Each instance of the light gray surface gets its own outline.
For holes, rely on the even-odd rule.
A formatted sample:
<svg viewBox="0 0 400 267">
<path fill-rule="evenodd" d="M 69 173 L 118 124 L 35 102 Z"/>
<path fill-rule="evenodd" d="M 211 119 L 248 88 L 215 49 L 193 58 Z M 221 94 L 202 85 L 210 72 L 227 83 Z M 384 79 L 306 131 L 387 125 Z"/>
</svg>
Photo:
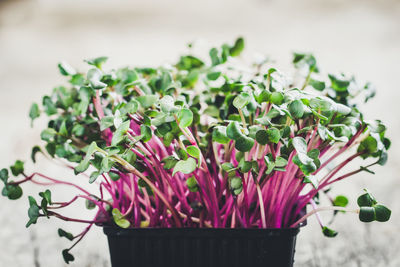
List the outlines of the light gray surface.
<svg viewBox="0 0 400 267">
<path fill-rule="evenodd" d="M 323 71 L 343 71 L 356 74 L 360 79 L 372 81 L 378 88 L 377 97 L 363 109 L 369 118 L 383 118 L 389 127 L 388 134 L 393 142 L 389 161 L 385 168 L 375 168 L 377 175 L 360 174 L 339 185 L 335 192 L 346 193 L 354 201 L 364 187 L 370 188 L 381 201 L 393 209 L 393 217 L 390 222 L 383 224 L 374 223 L 367 225 L 360 223 L 354 215 L 339 215 L 332 227 L 341 233 L 334 240 L 323 237 L 313 217 L 309 221 L 309 225 L 301 231 L 298 240 L 295 266 L 392 267 L 400 266 L 399 213 L 398 173 L 400 166 L 399 157 L 400 145 L 398 137 L 399 125 L 399 111 L 400 13 L 400 2 L 392 0 L 368 1 L 333 0 L 317 1 L 262 0 L 234 1 L 94 1 L 1 1 L 0 6 L 0 110 L 1 140 L 0 166 L 8 165 L 17 158 L 28 159 L 31 146 L 39 142 L 39 127 L 44 121 L 39 121 L 34 129 L 30 129 L 27 114 L 31 101 L 39 101 L 41 96 L 63 82 L 55 65 L 61 60 L 66 60 L 73 65 L 83 69 L 82 59 L 103 55 L 111 57 L 107 66 L 159 64 L 175 60 L 184 49 L 186 43 L 200 38 L 215 44 L 233 40 L 238 34 L 246 37 L 248 51 L 256 51 L 270 55 L 285 67 L 293 50 L 315 52 Z M 25 231 L 27 200 L 12 202 L 0 197 L 0 266 L 14 267 L 39 266 L 45 267 L 64 266 L 59 252 L 70 243 L 57 237 L 56 231 L 59 226 L 76 233 L 81 227 L 53 220 L 45 220 Z M 109 266 L 109 258 L 105 238 L 100 229 L 95 229 L 73 252 L 77 261 L 70 266 Z M 57 177 L 78 180 L 70 173 L 41 159 L 38 168 Z M 58 188 L 59 199 L 68 199 L 71 191 Z M 82 217 L 88 212 L 77 207 L 70 212 Z M 23 188 L 30 193 L 37 192 L 38 187 L 31 186 Z M 34 265 L 36 252 L 38 265 Z M 326 221 L 330 217 L 324 213 Z"/>
</svg>

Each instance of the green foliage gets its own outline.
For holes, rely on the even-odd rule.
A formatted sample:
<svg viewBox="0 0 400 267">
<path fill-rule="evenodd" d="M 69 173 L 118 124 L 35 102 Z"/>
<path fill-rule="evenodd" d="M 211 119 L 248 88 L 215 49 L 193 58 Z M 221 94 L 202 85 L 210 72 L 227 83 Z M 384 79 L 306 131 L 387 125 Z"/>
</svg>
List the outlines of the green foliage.
<svg viewBox="0 0 400 267">
<path fill-rule="evenodd" d="M 23 173 L 24 171 L 24 162 L 23 162 L 19 160 L 17 160 L 12 167 L 11 165 L 10 167 L 11 171 L 14 176 L 17 176 Z"/>
<path fill-rule="evenodd" d="M 72 241 L 73 239 L 73 235 L 71 233 L 67 232 L 60 228 L 58 230 L 58 234 L 60 237 L 64 237 L 69 240 Z"/>
<path fill-rule="evenodd" d="M 180 172 L 184 174 L 189 174 L 193 172 L 196 168 L 196 160 L 193 158 L 189 158 L 185 160 L 181 160 L 176 163 L 174 168 L 173 171 L 173 175 L 175 175 L 175 173 Z"/>
<path fill-rule="evenodd" d="M 336 237 L 338 233 L 338 232 L 335 231 L 325 226 L 322 229 L 323 234 L 327 237 Z"/>
<path fill-rule="evenodd" d="M 333 201 L 333 204 L 334 206 L 345 207 L 347 206 L 349 201 L 348 201 L 347 197 L 343 196 L 344 195 L 339 195 L 338 197 L 337 195 Z"/>
<path fill-rule="evenodd" d="M 69 264 L 70 262 L 74 261 L 74 256 L 71 254 L 70 254 L 68 249 L 64 249 L 62 252 L 63 260 L 64 258 L 65 263 Z"/>
<path fill-rule="evenodd" d="M 193 192 L 197 192 L 199 190 L 197 181 L 193 175 L 192 177 L 191 177 L 186 180 L 186 184 L 190 191 Z"/>
<path fill-rule="evenodd" d="M 84 203 L 89 210 L 98 207 L 96 220 L 114 223 L 121 228 L 162 225 L 191 227 L 199 221 L 205 225 L 245 227 L 262 224 L 256 185 L 260 186 L 266 207 L 267 222 L 271 225 L 270 212 L 277 212 L 281 203 L 297 205 L 303 193 L 317 201 L 321 192 L 337 178 L 336 174 L 327 181 L 323 179 L 325 165 L 329 168 L 336 161 L 347 166 L 347 157 L 331 157 L 340 149 L 340 154 L 351 153 L 351 148 L 357 145 L 357 156 L 372 161 L 354 172 L 364 171 L 374 173 L 372 166 L 386 164 L 391 141 L 385 136 L 386 128 L 381 121 L 367 121 L 356 104 L 356 97 L 363 97 L 366 102 L 376 94 L 372 84 L 360 84 L 354 77 L 337 74 L 320 74 L 316 58 L 310 53 L 294 53 L 293 64 L 300 79 L 292 79 L 281 72 L 266 58 L 248 64 L 239 57 L 246 45 L 242 37 L 234 41 L 211 48 L 205 58 L 190 53 L 180 57 L 176 63 L 155 68 L 143 67 L 139 68 L 127 67 L 108 70 L 103 67 L 107 57 L 100 57 L 88 60 L 87 72 L 79 72 L 65 62 L 58 63 L 59 72 L 69 81 L 67 85 L 59 86 L 30 107 L 29 116 L 32 122 L 40 116 L 48 116 L 47 123 L 40 135 L 42 144 L 31 149 L 31 158 L 35 164 L 38 151 L 72 168 L 92 185 L 101 184 L 100 197 L 92 195 Z M 22 197 L 22 184 L 36 178 L 47 179 L 39 173 L 27 174 L 22 161 L 16 161 L 12 167 L 0 170 L 0 179 L 4 184 L 2 195 L 12 200 Z M 52 193 L 47 190 L 39 194 L 38 202 L 29 195 L 28 226 L 36 223 L 39 217 L 60 216 L 55 213 L 67 202 L 52 202 Z M 388 221 L 392 212 L 376 201 L 368 191 L 356 201 L 360 207 L 359 218 L 363 221 Z M 334 206 L 346 208 L 349 199 L 341 195 L 331 200 Z M 65 249 L 62 254 L 67 264 L 75 258 Z M 338 234 L 325 226 L 322 230 L 326 236 L 332 237 Z M 60 228 L 59 235 L 71 240 L 75 237 Z M 294 218 L 285 219 L 280 227 L 289 227 Z M 137 204 L 149 214 L 150 219 L 139 213 Z M 65 182 L 49 181 L 53 183 L 76 184 L 74 179 Z M 239 220 L 231 219 L 233 210 Z M 287 201 L 289 197 L 300 198 L 295 201 Z M 290 207 L 295 214 L 297 207 Z M 229 208 L 228 203 L 236 205 Z"/>
<path fill-rule="evenodd" d="M 37 118 L 40 117 L 40 112 L 38 104 L 34 103 L 31 106 L 29 113 L 29 117 L 30 117 L 32 121 L 32 125 L 33 125 L 33 121 Z"/>
<path fill-rule="evenodd" d="M 122 228 L 129 228 L 130 226 L 130 222 L 126 219 L 124 217 L 118 209 L 114 208 L 112 211 L 113 221 L 114 219 L 115 224 Z"/>
<path fill-rule="evenodd" d="M 359 217 L 360 221 L 365 222 L 370 222 L 374 221 L 385 222 L 389 220 L 391 215 L 391 210 L 384 206 L 385 205 L 378 204 L 378 203 L 374 197 L 365 189 L 363 190 L 366 192 L 357 199 L 357 204 L 358 204 L 360 208 L 359 213 Z"/>
</svg>

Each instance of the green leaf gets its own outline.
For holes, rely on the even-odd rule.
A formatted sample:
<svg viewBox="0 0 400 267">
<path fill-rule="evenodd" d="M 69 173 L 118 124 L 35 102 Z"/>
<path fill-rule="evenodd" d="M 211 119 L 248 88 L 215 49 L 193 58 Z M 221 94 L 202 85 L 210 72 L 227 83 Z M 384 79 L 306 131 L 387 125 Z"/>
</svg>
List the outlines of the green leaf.
<svg viewBox="0 0 400 267">
<path fill-rule="evenodd" d="M 144 143 L 149 141 L 150 139 L 151 141 L 152 135 L 152 131 L 150 127 L 146 125 L 142 125 L 140 126 L 141 132 L 141 139 Z"/>
<path fill-rule="evenodd" d="M 374 137 L 370 136 L 369 136 L 363 140 L 360 144 L 358 148 L 357 152 L 365 152 L 369 154 L 371 154 L 377 151 L 378 147 L 378 143 L 376 139 Z"/>
<path fill-rule="evenodd" d="M 174 168 L 177 162 L 178 162 L 178 158 L 177 160 L 174 156 L 168 156 L 168 157 L 163 158 L 161 162 L 165 164 L 164 165 L 163 168 L 168 170 Z"/>
<path fill-rule="evenodd" d="M 162 112 L 167 113 L 174 113 L 179 109 L 175 106 L 175 102 L 172 96 L 168 95 L 165 96 L 159 100 L 160 108 Z"/>
<path fill-rule="evenodd" d="M 1 168 L 0 175 L 0 180 L 1 180 L 6 184 L 8 180 L 9 176 L 9 174 L 8 169 L 4 168 L 2 170 Z"/>
<path fill-rule="evenodd" d="M 310 79 L 309 82 L 310 85 L 314 88 L 319 91 L 323 91 L 324 90 L 326 86 L 325 87 L 325 82 L 316 80 L 314 79 Z"/>
<path fill-rule="evenodd" d="M 230 48 L 229 52 L 232 57 L 235 57 L 240 55 L 240 54 L 243 50 L 245 45 L 244 43 L 244 39 L 241 37 L 239 37 L 235 42 L 235 44 Z"/>
<path fill-rule="evenodd" d="M 242 137 L 244 136 L 241 130 L 241 128 L 238 122 L 237 121 L 233 121 L 229 123 L 226 129 L 227 137 L 233 140 L 237 140 Z"/>
<path fill-rule="evenodd" d="M 128 130 L 130 126 L 130 122 L 129 120 L 127 121 L 122 123 L 117 129 L 114 133 L 113 137 L 112 138 L 112 143 L 111 141 L 112 146 L 116 146 L 117 145 L 123 141 Z"/>
<path fill-rule="evenodd" d="M 91 184 L 95 182 L 101 173 L 99 172 L 101 171 L 95 171 L 91 173 L 90 176 L 89 183 Z"/>
<path fill-rule="evenodd" d="M 141 96 L 138 96 L 136 99 L 140 104 L 142 107 L 146 109 L 153 106 L 158 100 L 160 98 L 156 95 L 145 95 Z"/>
<path fill-rule="evenodd" d="M 100 122 L 100 130 L 103 131 L 106 129 L 107 129 L 113 126 L 114 124 L 114 117 L 112 116 L 106 116 L 102 118 Z"/>
<path fill-rule="evenodd" d="M 327 237 L 336 237 L 338 233 L 338 232 L 335 231 L 325 226 L 322 229 L 323 234 Z"/>
<path fill-rule="evenodd" d="M 14 200 L 18 199 L 22 196 L 23 192 L 21 187 L 19 185 L 15 185 L 9 184 L 7 185 L 6 186 L 7 196 L 10 200 Z"/>
<path fill-rule="evenodd" d="M 303 182 L 304 183 L 311 183 L 315 189 L 318 189 L 319 184 L 318 181 L 317 177 L 313 175 L 308 175 L 310 176 L 305 176 Z"/>
<path fill-rule="evenodd" d="M 173 174 L 174 176 L 176 172 L 181 172 L 185 174 L 188 174 L 193 172 L 196 168 L 196 160 L 193 158 L 189 158 L 186 160 L 181 160 L 177 162 L 174 168 L 172 176 Z"/>
<path fill-rule="evenodd" d="M 337 75 L 329 74 L 328 76 L 331 82 L 331 86 L 335 91 L 339 92 L 343 92 L 347 91 L 349 84 L 350 86 L 350 81 L 343 76 L 345 75 Z"/>
<path fill-rule="evenodd" d="M 212 140 L 218 143 L 223 144 L 227 144 L 230 140 L 227 136 L 227 128 L 224 126 L 217 126 L 215 127 L 214 127 L 212 135 Z"/>
<path fill-rule="evenodd" d="M 277 128 L 271 127 L 267 129 L 267 135 L 268 141 L 276 144 L 279 143 L 280 138 L 281 136 L 280 137 L 280 132 Z"/>
<path fill-rule="evenodd" d="M 262 145 L 266 145 L 267 144 L 269 140 L 268 138 L 268 134 L 266 130 L 264 129 L 257 131 L 256 134 L 255 138 L 258 143 Z"/>
<path fill-rule="evenodd" d="M 106 88 L 107 86 L 108 85 L 100 81 L 103 75 L 101 71 L 99 69 L 95 68 L 94 69 L 90 69 L 87 74 L 87 78 L 92 88 L 97 90 Z"/>
<path fill-rule="evenodd" d="M 112 214 L 114 222 L 120 227 L 125 229 L 130 227 L 130 222 L 126 219 L 123 216 L 120 211 L 116 208 L 115 207 L 112 211 Z"/>
<path fill-rule="evenodd" d="M 303 117 L 304 113 L 304 106 L 302 102 L 303 101 L 298 100 L 294 100 L 288 105 L 288 109 L 290 113 L 293 117 L 298 119 Z"/>
<path fill-rule="evenodd" d="M 24 163 L 22 161 L 18 160 L 17 159 L 13 166 L 10 167 L 11 171 L 14 176 L 18 176 L 18 175 L 23 173 L 24 171 Z"/>
<path fill-rule="evenodd" d="M 60 228 L 59 227 L 58 232 L 59 237 L 64 237 L 71 241 L 73 240 L 73 235 L 71 233 L 67 232 Z"/>
<path fill-rule="evenodd" d="M 48 96 L 44 96 L 42 102 L 44 109 L 44 110 L 48 116 L 52 115 L 57 114 L 57 109 L 55 105 L 52 101 L 50 97 Z"/>
<path fill-rule="evenodd" d="M 191 110 L 186 108 L 184 108 L 179 111 L 178 116 L 179 126 L 183 128 L 188 127 L 192 124 L 193 120 L 193 114 Z"/>
<path fill-rule="evenodd" d="M 79 74 L 72 75 L 71 79 L 69 81 L 72 85 L 81 86 L 84 84 L 85 80 L 85 79 L 84 75 L 77 73 Z"/>
<path fill-rule="evenodd" d="M 360 196 L 359 196 L 357 200 L 357 203 L 359 207 L 371 207 L 377 204 L 377 202 L 375 198 L 365 189 L 363 190 L 367 192 Z"/>
<path fill-rule="evenodd" d="M 294 147 L 298 154 L 307 154 L 307 144 L 304 138 L 300 137 L 294 137 L 292 140 L 293 147 Z"/>
<path fill-rule="evenodd" d="M 114 163 L 114 162 L 111 158 L 105 157 L 102 159 L 101 166 L 101 172 L 106 173 L 108 173 L 111 169 Z"/>
<path fill-rule="evenodd" d="M 92 90 L 91 88 L 84 86 L 82 86 L 79 90 L 79 97 L 81 101 L 80 102 L 78 105 L 77 110 L 78 114 L 81 115 L 86 113 L 90 102 L 91 102 Z"/>
<path fill-rule="evenodd" d="M 375 220 L 376 218 L 375 208 L 373 207 L 364 207 L 364 206 L 360 208 L 359 217 L 360 221 L 365 222 L 371 222 Z"/>
<path fill-rule="evenodd" d="M 254 141 L 252 138 L 248 137 L 247 137 L 243 135 L 235 140 L 235 148 L 240 151 L 243 152 L 247 152 L 251 150 L 254 145 Z"/>
<path fill-rule="evenodd" d="M 43 141 L 47 141 L 48 142 L 52 141 L 57 134 L 57 132 L 52 128 L 48 128 L 44 130 L 41 133 L 41 138 Z"/>
<path fill-rule="evenodd" d="M 108 59 L 108 57 L 96 57 L 98 58 L 89 59 L 84 61 L 86 62 L 90 65 L 92 65 L 100 69 L 101 69 L 103 63 L 104 64 Z"/>
<path fill-rule="evenodd" d="M 80 137 L 84 135 L 85 133 L 85 128 L 84 126 L 79 124 L 75 124 L 72 129 L 71 132 L 74 135 Z"/>
<path fill-rule="evenodd" d="M 377 205 L 375 206 L 374 206 L 376 218 L 376 221 L 383 222 L 385 222 L 389 220 L 391 215 L 391 210 L 386 207 L 382 205 Z"/>
<path fill-rule="evenodd" d="M 223 170 L 229 172 L 235 169 L 234 165 L 233 164 L 229 162 L 226 162 L 221 165 L 221 166 Z"/>
<path fill-rule="evenodd" d="M 232 104 L 234 104 L 232 105 L 238 109 L 242 109 L 248 104 L 250 100 L 250 96 L 249 94 L 245 92 L 241 92 L 238 96 L 235 97 Z"/>
<path fill-rule="evenodd" d="M 186 180 L 186 184 L 188 188 L 191 192 L 197 192 L 199 190 L 197 181 L 193 175 L 192 177 L 191 177 Z"/>
<path fill-rule="evenodd" d="M 66 62 L 62 62 L 58 64 L 58 67 L 61 74 L 65 76 L 71 76 L 76 74 L 76 70 L 67 63 Z"/>
<path fill-rule="evenodd" d="M 218 55 L 218 50 L 216 48 L 212 48 L 209 52 L 210 58 L 211 58 L 212 66 L 213 66 L 217 65 L 221 63 L 220 59 Z"/>
<path fill-rule="evenodd" d="M 51 195 L 51 191 L 48 189 L 43 192 L 40 192 L 39 195 L 40 196 L 44 199 L 45 199 L 47 203 L 51 205 L 52 204 Z"/>
<path fill-rule="evenodd" d="M 66 125 L 66 121 L 64 120 L 63 119 L 61 126 L 60 124 L 59 134 L 65 137 L 69 136 L 68 135 L 68 133 Z"/>
<path fill-rule="evenodd" d="M 62 252 L 63 260 L 64 258 L 65 263 L 69 264 L 69 263 L 74 261 L 74 257 L 73 255 L 69 253 L 69 249 L 64 249 Z"/>
<path fill-rule="evenodd" d="M 242 179 L 239 177 L 235 177 L 231 179 L 230 180 L 230 188 L 233 194 L 237 196 L 238 195 L 242 192 L 243 186 Z"/>
<path fill-rule="evenodd" d="M 40 117 L 40 112 L 38 104 L 34 103 L 31 106 L 29 113 L 29 116 L 31 119 L 32 126 L 33 125 L 33 121 L 37 118 Z"/>
<path fill-rule="evenodd" d="M 178 156 L 181 160 L 187 160 L 188 158 L 188 154 L 185 149 L 179 148 L 175 149 L 175 150 Z"/>
<path fill-rule="evenodd" d="M 271 102 L 276 105 L 281 105 L 283 103 L 284 97 L 282 93 L 278 92 L 273 92 L 270 97 Z"/>
<path fill-rule="evenodd" d="M 284 158 L 279 156 L 277 157 L 276 158 L 275 163 L 275 167 L 280 168 L 286 167 L 288 163 L 288 161 Z"/>
<path fill-rule="evenodd" d="M 111 180 L 116 181 L 118 181 L 120 179 L 120 175 L 118 173 L 110 172 L 108 173 L 111 179 Z"/>
<path fill-rule="evenodd" d="M 349 201 L 348 201 L 347 197 L 343 196 L 344 195 L 339 195 L 338 197 L 337 195 L 333 201 L 333 204 L 334 206 L 345 207 L 347 206 Z"/>
<path fill-rule="evenodd" d="M 89 166 L 90 160 L 92 156 L 96 151 L 98 148 L 96 142 L 92 142 L 88 147 L 85 158 L 81 161 L 79 165 L 75 167 L 74 171 L 76 175 L 83 172 L 87 170 Z"/>
<path fill-rule="evenodd" d="M 217 80 L 220 77 L 221 73 L 220 71 L 214 71 L 207 73 L 207 79 L 213 81 Z"/>
<path fill-rule="evenodd" d="M 313 149 L 308 152 L 307 151 L 307 155 L 311 158 L 314 159 L 314 160 L 319 158 L 320 152 L 318 149 Z"/>
<path fill-rule="evenodd" d="M 188 146 L 186 149 L 188 154 L 193 157 L 199 159 L 200 157 L 200 153 L 201 153 L 199 148 L 195 146 Z"/>
<path fill-rule="evenodd" d="M 177 65 L 177 68 L 183 70 L 189 70 L 199 68 L 205 65 L 204 64 L 200 59 L 191 55 L 186 55 L 188 56 L 181 56 L 181 57 Z"/>
<path fill-rule="evenodd" d="M 238 167 L 239 167 L 241 172 L 244 173 L 245 173 L 249 172 L 252 168 L 252 162 L 250 161 L 246 161 L 243 159 L 239 162 Z"/>
<path fill-rule="evenodd" d="M 85 205 L 88 210 L 93 210 L 96 206 L 96 204 L 92 201 L 88 199 L 85 200 Z"/>
<path fill-rule="evenodd" d="M 26 225 L 26 227 L 28 227 L 32 224 L 36 224 L 37 220 L 38 219 L 40 214 L 39 213 L 40 209 L 36 202 L 36 201 L 33 197 L 29 196 L 28 198 L 29 200 L 29 204 L 30 206 L 28 210 L 28 215 L 29 219 L 30 219 Z"/>
</svg>

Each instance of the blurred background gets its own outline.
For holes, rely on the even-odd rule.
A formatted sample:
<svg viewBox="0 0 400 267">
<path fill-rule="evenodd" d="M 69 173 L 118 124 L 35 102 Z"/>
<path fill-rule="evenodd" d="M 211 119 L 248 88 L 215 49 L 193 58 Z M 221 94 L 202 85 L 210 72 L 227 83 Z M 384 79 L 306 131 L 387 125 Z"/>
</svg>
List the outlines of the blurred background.
<svg viewBox="0 0 400 267">
<path fill-rule="evenodd" d="M 376 97 L 362 108 L 368 118 L 380 118 L 386 123 L 392 143 L 387 166 L 374 168 L 376 175 L 361 173 L 338 185 L 334 192 L 346 194 L 351 201 L 350 206 L 355 206 L 356 197 L 361 194 L 362 188 L 368 187 L 381 202 L 393 209 L 391 222 L 364 224 L 353 214 L 339 214 L 331 227 L 340 233 L 335 239 L 329 239 L 323 236 L 314 217 L 308 220 L 308 226 L 302 229 L 298 237 L 295 267 L 323 267 L 400 266 L 399 212 L 400 208 L 399 180 L 400 160 L 399 80 L 400 72 L 400 1 L 392 0 L 217 0 L 186 1 L 58 0 L 0 0 L 0 167 L 10 166 L 16 159 L 26 160 L 27 169 L 34 167 L 28 162 L 31 146 L 40 143 L 40 128 L 46 121 L 37 121 L 34 128 L 30 128 L 28 113 L 32 101 L 40 102 L 43 95 L 51 92 L 52 88 L 65 82 L 58 72 L 57 63 L 64 60 L 81 70 L 86 68 L 82 59 L 106 55 L 110 58 L 106 67 L 119 67 L 123 65 L 157 65 L 175 61 L 186 48 L 187 43 L 196 40 L 215 45 L 234 41 L 237 36 L 245 36 L 247 53 L 256 52 L 267 54 L 284 68 L 290 63 L 292 51 L 314 52 L 323 72 L 344 72 L 356 75 L 360 80 L 373 82 L 378 89 Z M 33 186 L 25 186 L 24 200 L 14 202 L 0 197 L 0 266 L 15 267 L 39 266 L 44 267 L 64 266 L 60 251 L 70 245 L 68 241 L 57 236 L 57 227 L 77 233 L 83 226 L 44 219 L 26 231 L 25 226 L 28 219 L 26 194 L 36 194 L 39 189 Z M 70 266 L 110 266 L 107 241 L 100 228 L 96 228 L 72 251 L 76 259 Z M 56 177 L 76 180 L 71 171 L 66 171 L 40 157 L 37 169 Z M 58 188 L 57 197 L 68 199 L 71 192 Z M 87 212 L 78 208 L 72 212 L 83 218 Z M 325 219 L 329 221 L 330 215 L 324 214 Z"/>
</svg>

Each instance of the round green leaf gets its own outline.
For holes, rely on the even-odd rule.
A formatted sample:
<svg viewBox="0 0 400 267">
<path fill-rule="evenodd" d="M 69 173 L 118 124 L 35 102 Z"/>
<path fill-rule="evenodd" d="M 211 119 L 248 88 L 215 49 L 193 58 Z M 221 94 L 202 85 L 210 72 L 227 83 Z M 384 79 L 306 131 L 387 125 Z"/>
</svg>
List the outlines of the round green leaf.
<svg viewBox="0 0 400 267">
<path fill-rule="evenodd" d="M 333 200 L 333 204 L 334 206 L 345 207 L 347 206 L 349 201 L 348 201 L 347 197 L 346 197 L 342 195 L 338 195 L 340 196 L 335 196 L 337 197 Z"/>
<path fill-rule="evenodd" d="M 368 192 L 366 192 L 366 193 L 358 197 L 357 202 L 358 206 L 361 207 L 371 207 L 377 203 L 374 197 Z"/>
<path fill-rule="evenodd" d="M 193 114 L 191 110 L 186 108 L 183 108 L 183 109 L 179 111 L 178 116 L 179 126 L 183 128 L 188 127 L 192 124 L 193 120 Z"/>
<path fill-rule="evenodd" d="M 377 205 L 375 206 L 374 206 L 376 218 L 377 221 L 381 222 L 385 222 L 389 220 L 391 215 L 391 210 L 386 207 L 382 205 Z"/>
<path fill-rule="evenodd" d="M 240 136 L 242 137 L 236 139 L 235 142 L 235 148 L 240 151 L 243 152 L 247 152 L 251 150 L 254 144 L 254 140 L 252 138 L 244 136 Z"/>
<path fill-rule="evenodd" d="M 232 104 L 234 104 L 232 105 L 238 109 L 242 109 L 249 103 L 250 99 L 250 95 L 248 93 L 244 92 L 242 92 L 242 93 L 235 97 Z"/>
<path fill-rule="evenodd" d="M 175 166 L 173 171 L 173 175 L 175 175 L 176 172 L 181 172 L 185 174 L 188 174 L 193 172 L 196 168 L 196 160 L 193 158 L 189 158 L 186 160 L 181 160 L 177 162 Z"/>
<path fill-rule="evenodd" d="M 10 200 L 14 200 L 18 199 L 22 196 L 23 192 L 21 187 L 18 185 L 11 185 L 11 184 L 6 186 L 7 190 L 7 196 Z"/>
<path fill-rule="evenodd" d="M 107 84 L 106 84 L 100 81 L 103 75 L 101 71 L 99 69 L 95 68 L 91 69 L 90 69 L 87 74 L 87 78 L 92 88 L 97 90 L 100 89 L 107 87 Z"/>
<path fill-rule="evenodd" d="M 375 220 L 376 218 L 375 208 L 373 207 L 361 207 L 360 210 L 359 217 L 360 221 L 365 222 L 371 222 Z"/>
<path fill-rule="evenodd" d="M 270 97 L 270 99 L 273 104 L 280 105 L 283 103 L 284 97 L 282 93 L 278 92 L 273 92 Z"/>
<path fill-rule="evenodd" d="M 10 166 L 11 171 L 14 176 L 18 176 L 18 175 L 23 173 L 24 171 L 24 162 L 20 161 L 21 160 L 16 160 L 13 166 Z"/>
<path fill-rule="evenodd" d="M 233 140 L 236 140 L 244 136 L 242 132 L 238 122 L 237 121 L 233 121 L 229 123 L 226 129 L 227 137 L 228 137 Z"/>
<path fill-rule="evenodd" d="M 262 145 L 266 145 L 267 144 L 269 140 L 268 138 L 268 134 L 266 130 L 263 129 L 258 131 L 257 130 L 255 138 L 258 143 Z"/>
<path fill-rule="evenodd" d="M 288 105 L 288 109 L 290 113 L 293 117 L 298 119 L 299 118 L 303 117 L 304 113 L 304 106 L 302 102 L 303 101 L 298 100 L 294 100 Z"/>
<path fill-rule="evenodd" d="M 195 146 L 188 146 L 186 149 L 188 154 L 193 157 L 198 159 L 199 157 L 200 159 L 200 153 L 201 153 L 199 148 Z"/>
<path fill-rule="evenodd" d="M 29 113 L 29 117 L 31 118 L 32 124 L 33 122 L 36 118 L 40 117 L 40 112 L 38 104 L 34 103 L 31 106 Z"/>
<path fill-rule="evenodd" d="M 229 52 L 232 57 L 234 57 L 239 56 L 242 51 L 243 50 L 245 45 L 244 43 L 244 39 L 241 37 L 239 37 L 235 42 L 234 46 L 230 48 Z"/>
<path fill-rule="evenodd" d="M 197 181 L 193 175 L 192 177 L 191 177 L 186 180 L 186 184 L 190 191 L 193 192 L 197 192 L 198 190 L 198 185 Z"/>
<path fill-rule="evenodd" d="M 280 138 L 281 136 L 280 137 L 280 132 L 277 128 L 271 127 L 269 128 L 268 128 L 266 132 L 267 132 L 267 135 L 268 141 L 276 144 L 279 143 Z"/>
<path fill-rule="evenodd" d="M 218 143 L 223 144 L 227 144 L 230 140 L 227 136 L 227 128 L 224 126 L 217 126 L 215 127 L 214 127 L 212 135 L 212 140 Z"/>
</svg>

